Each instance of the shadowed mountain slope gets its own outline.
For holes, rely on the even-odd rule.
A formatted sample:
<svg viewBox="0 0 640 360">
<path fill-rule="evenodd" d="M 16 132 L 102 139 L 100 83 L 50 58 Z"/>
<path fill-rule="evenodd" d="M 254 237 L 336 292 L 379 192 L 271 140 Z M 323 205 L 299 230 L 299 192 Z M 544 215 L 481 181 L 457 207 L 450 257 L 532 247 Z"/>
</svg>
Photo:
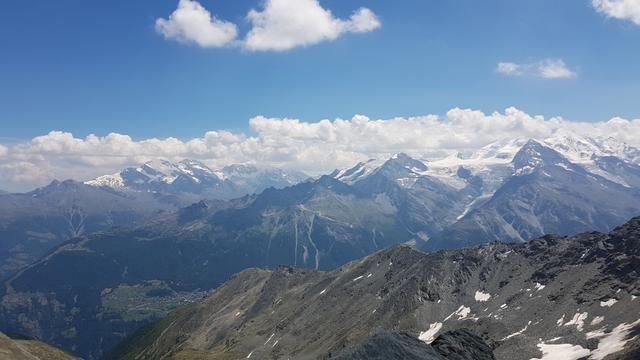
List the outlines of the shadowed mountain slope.
<svg viewBox="0 0 640 360">
<path fill-rule="evenodd" d="M 552 354 L 575 360 L 588 356 L 598 360 L 617 353 L 634 354 L 635 336 L 640 330 L 640 218 L 636 218 L 609 234 L 587 233 L 571 237 L 548 236 L 523 244 L 493 244 L 475 248 L 426 254 L 404 246 L 395 247 L 353 262 L 331 272 L 284 268 L 274 271 L 251 269 L 239 273 L 201 302 L 178 310 L 165 319 L 137 335 L 121 348 L 120 357 L 127 359 L 153 359 L 165 356 L 180 358 L 189 354 L 219 358 L 300 359 L 323 359 L 363 342 L 381 330 L 404 331 L 430 344 L 441 332 L 466 328 L 479 335 L 494 348 L 497 359 L 530 359 Z"/>
</svg>

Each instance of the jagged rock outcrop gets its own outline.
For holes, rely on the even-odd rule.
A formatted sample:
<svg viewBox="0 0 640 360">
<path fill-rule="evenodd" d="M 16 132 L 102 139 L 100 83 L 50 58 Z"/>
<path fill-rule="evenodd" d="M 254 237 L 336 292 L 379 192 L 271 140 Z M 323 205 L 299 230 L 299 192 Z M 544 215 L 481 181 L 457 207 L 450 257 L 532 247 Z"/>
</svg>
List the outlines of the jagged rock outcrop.
<svg viewBox="0 0 640 360">
<path fill-rule="evenodd" d="M 480 338 L 467 330 L 460 329 L 442 334 L 432 343 L 428 344 L 407 334 L 401 333 L 382 332 L 371 337 L 365 342 L 347 350 L 335 357 L 329 358 L 339 360 L 491 360 L 495 359 L 491 348 Z"/>
</svg>

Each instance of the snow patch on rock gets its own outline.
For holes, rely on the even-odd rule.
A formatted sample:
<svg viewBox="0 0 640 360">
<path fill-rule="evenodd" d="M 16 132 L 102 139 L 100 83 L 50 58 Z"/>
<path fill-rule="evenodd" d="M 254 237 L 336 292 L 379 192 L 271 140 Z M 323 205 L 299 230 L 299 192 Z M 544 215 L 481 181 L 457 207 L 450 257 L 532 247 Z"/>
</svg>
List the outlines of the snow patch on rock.
<svg viewBox="0 0 640 360">
<path fill-rule="evenodd" d="M 614 305 L 614 304 L 618 302 L 618 300 L 612 298 L 605 301 L 601 301 L 600 304 L 601 307 L 610 307 Z"/>
<path fill-rule="evenodd" d="M 588 315 L 587 311 L 583 313 L 576 313 L 571 320 L 564 324 L 564 326 L 570 326 L 575 325 L 578 331 L 582 331 L 584 326 L 584 323 L 588 316 Z"/>
<path fill-rule="evenodd" d="M 503 338 L 502 341 L 509 339 L 516 336 L 521 335 L 527 330 L 529 325 L 531 325 L 532 321 L 529 321 L 525 326 L 524 328 Z"/>
<path fill-rule="evenodd" d="M 471 312 L 470 308 L 463 305 L 461 305 L 456 311 L 451 314 L 446 318 L 443 320 L 446 321 L 450 319 L 450 318 L 454 316 L 454 315 L 458 317 L 458 320 L 461 320 L 467 318 Z"/>
<path fill-rule="evenodd" d="M 491 297 L 491 294 L 483 292 L 479 290 L 475 292 L 475 300 L 479 302 L 484 302 L 488 301 Z"/>
<path fill-rule="evenodd" d="M 542 351 L 542 357 L 538 358 L 530 359 L 533 360 L 577 360 L 585 357 L 589 355 L 590 351 L 578 345 L 566 344 L 552 344 L 540 343 L 536 346 Z"/>
<path fill-rule="evenodd" d="M 438 322 L 431 324 L 428 330 L 421 332 L 419 336 L 419 340 L 423 341 L 429 344 L 435 339 L 435 337 L 442 328 L 443 324 Z"/>
<path fill-rule="evenodd" d="M 629 338 L 630 333 L 636 326 L 640 325 L 640 319 L 632 323 L 623 323 L 614 328 L 611 332 L 607 333 L 602 332 L 596 334 L 592 337 L 597 337 L 601 338 L 596 349 L 591 354 L 590 359 L 597 360 L 601 360 L 611 354 L 617 353 L 623 349 L 627 342 L 628 342 L 634 338 Z"/>
<path fill-rule="evenodd" d="M 600 324 L 605 318 L 602 316 L 597 316 L 591 321 L 590 325 L 592 326 Z"/>
</svg>

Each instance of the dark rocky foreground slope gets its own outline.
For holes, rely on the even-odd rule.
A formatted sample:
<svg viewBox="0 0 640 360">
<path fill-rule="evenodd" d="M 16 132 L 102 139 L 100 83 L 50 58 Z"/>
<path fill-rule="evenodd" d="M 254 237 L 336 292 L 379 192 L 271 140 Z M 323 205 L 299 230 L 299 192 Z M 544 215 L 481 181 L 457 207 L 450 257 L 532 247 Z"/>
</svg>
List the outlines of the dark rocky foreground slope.
<svg viewBox="0 0 640 360">
<path fill-rule="evenodd" d="M 79 359 L 60 350 L 38 341 L 25 339 L 14 339 L 10 338 L 4 334 L 0 333 L 0 360 L 70 360 Z"/>
<path fill-rule="evenodd" d="M 491 360 L 495 359 L 491 348 L 481 338 L 466 330 L 462 329 L 445 333 L 439 336 L 433 343 L 429 344 L 407 334 L 399 333 L 382 332 L 371 337 L 362 344 L 356 346 L 352 349 L 347 349 L 334 358 L 338 360 Z"/>
<path fill-rule="evenodd" d="M 241 272 L 201 302 L 178 310 L 157 324 L 142 331 L 121 347 L 116 357 L 126 359 L 189 358 L 324 359 L 362 343 L 382 330 L 408 333 L 428 343 L 445 331 L 467 328 L 491 345 L 498 359 L 590 359 L 631 358 L 637 354 L 637 337 L 640 326 L 640 218 L 636 218 L 609 234 L 589 233 L 571 237 L 548 236 L 523 244 L 493 244 L 482 247 L 426 254 L 402 245 L 389 249 L 329 272 L 284 268 L 274 271 L 252 269 Z"/>
</svg>

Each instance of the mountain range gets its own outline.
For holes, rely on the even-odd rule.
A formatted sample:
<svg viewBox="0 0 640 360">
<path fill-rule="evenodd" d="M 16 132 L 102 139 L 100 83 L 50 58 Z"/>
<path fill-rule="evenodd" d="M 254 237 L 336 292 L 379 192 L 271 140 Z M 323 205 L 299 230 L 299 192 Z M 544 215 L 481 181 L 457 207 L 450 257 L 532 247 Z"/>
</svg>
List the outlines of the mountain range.
<svg viewBox="0 0 640 360">
<path fill-rule="evenodd" d="M 302 172 L 257 166 L 246 164 L 238 164 L 230 165 L 218 170 L 213 170 L 201 162 L 187 159 L 174 163 L 164 160 L 156 160 L 148 162 L 137 167 L 131 167 L 114 174 L 101 176 L 85 182 L 85 184 L 98 187 L 104 187 L 123 192 L 149 192 L 177 196 L 183 199 L 183 203 L 196 202 L 203 199 L 230 199 L 260 192 L 270 187 L 282 188 L 296 184 L 310 178 Z"/>
<path fill-rule="evenodd" d="M 143 220 L 161 211 L 174 210 L 176 207 L 150 194 L 142 194 L 136 197 L 106 189 L 99 189 L 70 180 L 61 182 L 55 180 L 47 186 L 23 194 L 0 194 L 0 258 L 0 278 L 5 277 L 32 263 L 52 249 L 71 238 Z"/>
<path fill-rule="evenodd" d="M 71 180 L 53 182 L 46 186 L 27 193 L 11 194 L 0 192 L 0 249 L 0 278 L 4 278 L 36 260 L 50 250 L 69 239 L 113 227 L 131 224 L 156 215 L 158 211 L 173 211 L 204 199 L 228 199 L 260 192 L 269 187 L 282 188 L 306 180 L 307 176 L 299 172 L 268 168 L 260 168 L 244 164 L 230 165 L 216 172 L 197 161 L 185 160 L 176 164 L 160 160 L 146 163 L 136 168 L 127 168 L 114 175 L 107 175 L 82 183 Z"/>
<path fill-rule="evenodd" d="M 623 183 L 614 181 L 612 173 L 606 173 L 601 158 L 593 158 L 594 164 L 600 171 L 589 171 L 590 167 L 571 162 L 568 158 L 551 148 L 534 141 L 529 141 L 519 150 L 511 161 L 512 173 L 491 196 L 486 202 L 469 210 L 455 223 L 422 246 L 428 250 L 458 247 L 496 241 L 506 241 L 521 242 L 546 234 L 555 234 L 568 235 L 589 230 L 607 231 L 614 225 L 620 223 L 625 219 L 638 214 L 639 209 L 637 204 L 640 199 L 640 189 L 628 184 L 638 180 L 633 171 L 620 171 L 627 181 Z M 615 158 L 631 170 L 640 170 L 640 166 Z"/>
<path fill-rule="evenodd" d="M 328 272 L 282 267 L 275 270 L 250 269 L 239 273 L 200 302 L 179 309 L 160 322 L 141 331 L 120 347 L 117 357 L 124 359 L 193 358 L 328 359 L 344 352 L 356 354 L 381 342 L 407 349 L 413 349 L 416 341 L 393 339 L 385 332 L 402 332 L 431 345 L 441 333 L 466 329 L 490 345 L 497 359 L 633 359 L 640 355 L 640 273 L 640 218 L 636 218 L 608 234 L 592 232 L 571 237 L 547 236 L 522 244 L 492 244 L 479 247 L 426 254 L 405 246 L 395 246 Z"/>
<path fill-rule="evenodd" d="M 638 150 L 613 140 L 558 137 L 541 140 L 520 139 L 492 144 L 472 154 L 455 154 L 443 159 L 421 160 L 401 153 L 384 160 L 372 160 L 316 178 L 281 188 L 269 187 L 258 193 L 227 200 L 203 200 L 175 211 L 158 211 L 158 205 L 151 206 L 154 212 L 116 228 L 105 227 L 85 232 L 45 252 L 40 259 L 18 267 L 5 279 L 0 302 L 0 331 L 30 335 L 89 359 L 98 359 L 135 330 L 168 314 L 174 307 L 196 301 L 240 271 L 249 268 L 277 269 L 279 265 L 327 271 L 394 245 L 406 243 L 428 252 L 494 242 L 520 243 L 550 233 L 569 235 L 592 230 L 606 232 L 640 213 Z M 189 185 L 210 183 L 194 169 L 186 171 L 187 165 L 198 163 L 187 161 L 177 164 L 143 166 L 75 186 L 128 199 L 142 199 L 163 206 L 177 206 L 187 199 L 200 199 L 211 191 L 183 187 L 190 175 L 197 177 Z M 235 178 L 229 169 L 224 177 L 216 175 L 216 179 Z M 142 182 L 134 181 L 144 174 Z M 104 180 L 117 178 L 122 182 Z"/>
</svg>

